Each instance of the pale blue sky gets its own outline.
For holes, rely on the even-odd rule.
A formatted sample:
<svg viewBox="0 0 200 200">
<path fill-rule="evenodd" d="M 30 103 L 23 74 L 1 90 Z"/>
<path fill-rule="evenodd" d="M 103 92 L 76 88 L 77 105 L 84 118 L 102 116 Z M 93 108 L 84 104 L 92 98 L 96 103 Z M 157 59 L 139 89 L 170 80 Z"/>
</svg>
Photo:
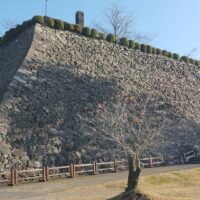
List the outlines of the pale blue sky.
<svg viewBox="0 0 200 200">
<path fill-rule="evenodd" d="M 74 15 L 77 10 L 81 10 L 85 12 L 85 25 L 90 26 L 95 19 L 103 25 L 104 21 L 102 17 L 103 12 L 110 2 L 118 2 L 129 12 L 133 12 L 136 18 L 135 25 L 135 29 L 139 32 L 141 32 L 156 36 L 155 40 L 152 45 L 164 49 L 184 55 L 195 47 L 197 50 L 192 57 L 200 60 L 200 24 L 199 26 L 200 18 L 200 0 L 99 0 L 48 0 L 48 15 L 55 18 L 59 18 L 69 22 L 74 23 Z M 5 19 L 9 19 L 14 20 L 19 23 L 23 22 L 25 20 L 32 18 L 33 15 L 44 15 L 44 4 L 45 0 L 0 0 L 0 20 Z M 0 31 L 2 34 L 5 30 L 0 27 Z"/>
</svg>

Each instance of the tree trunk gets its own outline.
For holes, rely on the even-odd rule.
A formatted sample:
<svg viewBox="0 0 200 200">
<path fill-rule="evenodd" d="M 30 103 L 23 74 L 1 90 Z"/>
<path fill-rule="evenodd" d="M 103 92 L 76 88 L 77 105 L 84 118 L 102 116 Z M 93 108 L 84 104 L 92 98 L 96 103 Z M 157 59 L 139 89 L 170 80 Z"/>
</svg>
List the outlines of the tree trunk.
<svg viewBox="0 0 200 200">
<path fill-rule="evenodd" d="M 139 179 L 139 177 L 141 170 L 138 156 L 136 155 L 129 155 L 129 170 L 128 181 L 128 185 L 126 189 L 126 191 L 128 191 L 132 190 L 136 191 Z"/>
</svg>

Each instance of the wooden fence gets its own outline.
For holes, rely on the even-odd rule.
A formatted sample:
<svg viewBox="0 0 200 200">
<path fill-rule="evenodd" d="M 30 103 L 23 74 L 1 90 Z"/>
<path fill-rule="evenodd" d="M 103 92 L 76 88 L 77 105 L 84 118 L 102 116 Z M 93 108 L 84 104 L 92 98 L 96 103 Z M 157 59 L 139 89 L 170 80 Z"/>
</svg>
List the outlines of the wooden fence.
<svg viewBox="0 0 200 200">
<path fill-rule="evenodd" d="M 85 174 L 90 175 L 96 175 L 102 173 L 113 172 L 117 172 L 122 170 L 126 170 L 128 168 L 128 164 L 127 160 L 121 161 L 114 160 L 110 162 L 99 162 L 101 163 L 95 162 L 87 164 L 73 164 L 64 166 L 54 167 L 50 167 L 46 166 L 41 168 L 21 170 L 17 170 L 16 168 L 13 168 L 9 171 L 0 173 L 0 185 L 9 185 L 13 186 L 22 183 L 37 181 L 49 181 L 52 179 L 64 177 L 68 177 L 72 178 L 76 176 Z M 197 158 L 200 154 L 200 150 L 196 150 L 185 153 L 181 156 L 170 156 L 154 157 L 144 158 L 140 159 L 140 163 L 141 167 L 154 167 L 180 164 L 184 164 L 189 163 L 191 158 Z"/>
</svg>

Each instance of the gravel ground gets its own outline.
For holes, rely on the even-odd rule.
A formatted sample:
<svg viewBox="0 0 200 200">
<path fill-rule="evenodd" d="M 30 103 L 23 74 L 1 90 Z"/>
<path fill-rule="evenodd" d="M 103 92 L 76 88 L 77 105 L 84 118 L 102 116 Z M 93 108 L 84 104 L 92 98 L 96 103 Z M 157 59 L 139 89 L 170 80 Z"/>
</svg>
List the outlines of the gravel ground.
<svg viewBox="0 0 200 200">
<path fill-rule="evenodd" d="M 81 176 L 71 179 L 58 179 L 43 183 L 42 182 L 38 183 L 23 184 L 12 187 L 0 187 L 0 200 L 50 200 L 101 200 L 109 198 L 119 194 L 123 191 L 123 188 L 119 188 L 105 187 L 104 184 L 110 183 L 114 181 L 124 180 L 127 176 L 127 171 L 122 172 L 104 174 L 93 176 Z M 175 166 L 155 168 L 144 169 L 142 172 L 142 176 L 151 175 L 168 172 L 175 171 L 190 169 L 195 168 L 200 168 L 200 165 L 181 165 L 179 166 Z"/>
</svg>

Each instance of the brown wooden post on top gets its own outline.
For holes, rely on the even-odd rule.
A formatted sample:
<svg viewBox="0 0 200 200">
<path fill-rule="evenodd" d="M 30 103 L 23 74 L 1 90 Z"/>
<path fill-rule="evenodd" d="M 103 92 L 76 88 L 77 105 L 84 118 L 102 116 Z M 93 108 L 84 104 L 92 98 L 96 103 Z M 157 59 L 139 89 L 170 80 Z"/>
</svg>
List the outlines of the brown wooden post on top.
<svg viewBox="0 0 200 200">
<path fill-rule="evenodd" d="M 152 169 L 153 165 L 152 158 L 150 155 L 149 160 L 149 165 Z"/>
<path fill-rule="evenodd" d="M 114 167 L 114 172 L 118 172 L 118 164 L 116 160 L 113 161 Z"/>
<path fill-rule="evenodd" d="M 76 24 L 80 24 L 80 25 L 84 26 L 84 12 L 80 11 L 77 11 L 76 14 Z"/>
<path fill-rule="evenodd" d="M 11 170 L 11 180 L 10 185 L 13 186 L 15 185 L 15 179 L 14 172 L 15 174 L 14 169 L 14 167 L 12 167 Z"/>
</svg>

